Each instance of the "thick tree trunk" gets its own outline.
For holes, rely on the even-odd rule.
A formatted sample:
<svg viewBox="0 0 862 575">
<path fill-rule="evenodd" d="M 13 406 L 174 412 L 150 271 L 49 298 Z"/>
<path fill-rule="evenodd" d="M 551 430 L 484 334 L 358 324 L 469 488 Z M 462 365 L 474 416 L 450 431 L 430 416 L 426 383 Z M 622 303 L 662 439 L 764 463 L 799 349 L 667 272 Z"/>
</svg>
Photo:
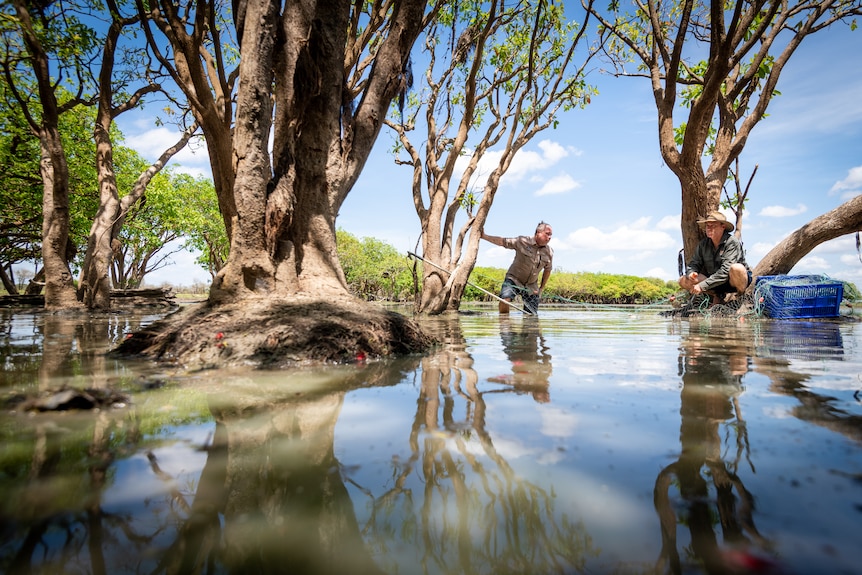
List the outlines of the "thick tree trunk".
<svg viewBox="0 0 862 575">
<path fill-rule="evenodd" d="M 280 15 L 278 3 L 248 2 L 243 7 L 241 60 L 234 147 L 237 173 L 233 191 L 236 209 L 229 260 L 216 277 L 210 292 L 210 303 L 224 303 L 251 296 L 288 297 L 298 293 L 321 297 L 350 297 L 336 253 L 335 217 L 368 157 L 392 98 L 398 93 L 410 48 L 420 28 L 425 2 L 416 0 L 395 5 L 389 35 L 378 51 L 373 70 L 355 114 L 345 103 L 345 49 L 351 4 L 349 0 L 318 2 L 312 10 L 296 2 L 288 2 Z M 268 152 L 271 125 L 274 133 L 271 161 Z"/>
<path fill-rule="evenodd" d="M 228 261 L 215 277 L 207 305 L 165 319 L 122 343 L 117 352 L 163 358 L 167 354 L 187 363 L 285 365 L 298 361 L 353 361 L 426 349 L 432 340 L 404 316 L 355 299 L 350 295 L 336 254 L 335 216 L 367 160 L 391 102 L 404 85 L 410 50 L 422 26 L 426 0 L 403 0 L 394 3 L 385 31 L 374 45 L 374 64 L 367 71 L 360 95 L 349 92 L 345 79 L 345 51 L 352 1 L 301 2 L 293 0 L 283 3 L 239 0 L 233 10 L 241 20 L 241 53 L 233 146 L 236 174 L 232 195 L 236 207 Z"/>
<path fill-rule="evenodd" d="M 791 234 L 771 250 L 757 265 L 753 271 L 754 276 L 787 274 L 793 267 L 802 258 L 823 242 L 854 232 L 862 231 L 862 196 L 857 196 L 827 213 L 815 218 Z"/>
<path fill-rule="evenodd" d="M 697 221 L 719 207 L 721 187 L 708 183 L 716 180 L 705 173 L 699 162 L 694 166 L 681 165 L 674 170 L 681 184 L 681 203 L 682 207 L 681 216 L 681 227 L 684 251 L 686 263 L 693 254 L 699 241 L 705 236 Z"/>
<path fill-rule="evenodd" d="M 43 213 L 42 254 L 45 273 L 45 308 L 50 309 L 62 309 L 78 307 L 78 303 L 69 262 L 75 253 L 69 238 L 70 220 L 68 189 L 68 171 L 58 131 L 51 129 L 45 129 L 40 137 L 42 149 L 41 169 L 43 182 Z"/>
<path fill-rule="evenodd" d="M 43 212 L 42 241 L 43 268 L 45 272 L 45 308 L 58 309 L 78 307 L 69 261 L 74 255 L 74 247 L 70 241 L 69 182 L 69 171 L 59 130 L 59 119 L 61 111 L 54 92 L 54 81 L 47 55 L 31 21 L 27 3 L 16 1 L 14 5 L 20 24 L 20 29 L 29 54 L 37 86 L 41 108 L 41 122 L 31 121 L 31 128 L 39 136 L 41 154 L 40 173 L 43 184 Z"/>
</svg>

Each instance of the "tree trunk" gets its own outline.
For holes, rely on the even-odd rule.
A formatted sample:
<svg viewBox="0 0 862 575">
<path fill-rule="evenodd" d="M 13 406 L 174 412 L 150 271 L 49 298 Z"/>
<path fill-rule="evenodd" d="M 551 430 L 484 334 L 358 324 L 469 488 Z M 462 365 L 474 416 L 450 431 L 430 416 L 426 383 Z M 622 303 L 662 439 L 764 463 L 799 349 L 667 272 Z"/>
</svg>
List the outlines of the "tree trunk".
<svg viewBox="0 0 862 575">
<path fill-rule="evenodd" d="M 212 0 L 195 1 L 196 19 L 186 19 L 186 11 L 175 0 L 160 0 L 148 4 L 145 9 L 143 1 L 138 3 L 142 26 L 148 43 L 162 65 L 178 78 L 178 85 L 190 103 L 191 110 L 206 139 L 214 186 L 228 239 L 232 237 L 232 229 L 237 212 L 233 194 L 235 179 L 235 159 L 233 145 L 233 91 L 237 73 L 225 67 L 232 59 L 223 54 L 224 46 L 231 46 L 230 41 L 223 41 L 222 35 L 226 32 L 211 24 L 216 21 L 214 14 L 219 8 L 218 3 Z M 151 22 L 155 24 L 169 42 L 173 52 L 171 58 L 162 54 L 161 40 L 156 40 L 150 27 Z M 234 1 L 234 19 L 244 19 L 246 2 Z M 238 37 L 242 38 L 242 25 L 238 23 Z"/>
<path fill-rule="evenodd" d="M 374 64 L 366 70 L 360 94 L 349 92 L 345 79 L 345 51 L 351 8 L 364 6 L 347 0 L 331 0 L 312 3 L 293 0 L 283 3 L 260 1 L 236 2 L 234 12 L 241 20 L 241 53 L 233 146 L 237 178 L 231 192 L 235 205 L 229 259 L 214 279 L 207 304 L 175 314 L 122 342 L 116 352 L 160 358 L 166 355 L 192 363 L 290 365 L 297 361 L 353 361 L 427 349 L 432 342 L 417 324 L 398 314 L 358 300 L 349 294 L 336 251 L 335 217 L 367 160 L 393 98 L 405 85 L 411 47 L 423 24 L 425 0 L 394 1 L 384 32 L 373 46 Z"/>
<path fill-rule="evenodd" d="M 714 197 L 707 188 L 706 179 L 701 167 L 699 165 L 692 168 L 679 165 L 675 171 L 680 182 L 682 192 L 681 203 L 682 207 L 681 216 L 681 224 L 685 263 L 692 257 L 699 242 L 705 234 L 696 221 L 718 208 L 718 196 Z"/>
<path fill-rule="evenodd" d="M 95 131 L 97 177 L 99 182 L 100 204 L 89 233 L 86 253 L 80 275 L 78 289 L 78 299 L 89 309 L 109 309 L 112 285 L 109 273 L 109 267 L 113 258 L 112 243 L 115 236 L 114 226 L 120 214 L 120 204 L 113 164 L 113 149 L 107 129 L 97 119 Z"/>
<path fill-rule="evenodd" d="M 6 266 L 0 266 L 0 281 L 8 294 L 12 295 L 16 295 L 19 293 L 18 288 L 15 284 L 14 279 L 11 272 L 12 272 L 11 265 Z"/>
<path fill-rule="evenodd" d="M 351 3 L 347 0 L 319 2 L 312 13 L 291 1 L 279 15 L 277 4 L 249 2 L 244 8 L 237 118 L 233 141 L 237 172 L 234 188 L 236 211 L 229 260 L 217 275 L 210 292 L 210 303 L 224 303 L 254 295 L 288 297 L 297 293 L 322 297 L 349 297 L 336 250 L 335 217 L 367 159 L 391 101 L 398 92 L 412 42 L 419 33 L 425 1 L 400 2 L 393 11 L 391 31 L 376 55 L 375 65 L 356 112 L 351 117 L 345 104 L 345 49 Z M 271 125 L 274 133 L 272 162 L 268 154 Z"/>
<path fill-rule="evenodd" d="M 45 306 L 48 310 L 78 307 L 69 262 L 74 255 L 74 246 L 70 243 L 69 182 L 69 172 L 59 130 L 60 108 L 57 103 L 50 64 L 48 58 L 34 29 L 26 3 L 18 1 L 14 4 L 35 77 L 41 106 L 41 121 L 30 120 L 31 128 L 39 138 L 41 151 L 40 172 L 43 184 L 43 207 L 42 252 L 45 275 Z"/>
<path fill-rule="evenodd" d="M 753 271 L 754 276 L 787 274 L 796 263 L 821 243 L 848 234 L 862 230 L 862 196 L 857 196 L 827 213 L 815 218 L 791 234 L 772 249 L 757 265 Z"/>
<path fill-rule="evenodd" d="M 68 169 L 58 131 L 52 128 L 46 128 L 40 136 L 42 151 L 42 159 L 40 165 L 43 182 L 43 213 L 42 254 L 45 273 L 45 308 L 50 309 L 62 309 L 78 307 L 78 303 L 69 262 L 74 255 L 74 248 L 69 238 L 70 222 L 68 191 Z"/>
<path fill-rule="evenodd" d="M 112 263 L 117 262 L 122 273 L 123 252 L 117 249 L 119 236 L 130 208 L 142 198 L 150 181 L 179 150 L 183 149 L 197 128 L 196 124 L 187 129 L 181 136 L 178 142 L 163 152 L 159 159 L 146 169 L 137 179 L 132 189 L 121 200 L 119 193 L 113 161 L 113 146 L 109 131 L 112 121 L 112 113 L 100 107 L 94 134 L 96 146 L 96 162 L 100 193 L 100 205 L 89 234 L 87 249 L 79 280 L 78 297 L 89 309 L 110 309 L 112 284 L 119 288 L 139 287 L 142 277 L 141 273 L 131 282 L 122 283 L 125 273 L 115 274 L 113 283 L 111 277 Z M 146 271 L 146 264 L 140 270 Z"/>
</svg>

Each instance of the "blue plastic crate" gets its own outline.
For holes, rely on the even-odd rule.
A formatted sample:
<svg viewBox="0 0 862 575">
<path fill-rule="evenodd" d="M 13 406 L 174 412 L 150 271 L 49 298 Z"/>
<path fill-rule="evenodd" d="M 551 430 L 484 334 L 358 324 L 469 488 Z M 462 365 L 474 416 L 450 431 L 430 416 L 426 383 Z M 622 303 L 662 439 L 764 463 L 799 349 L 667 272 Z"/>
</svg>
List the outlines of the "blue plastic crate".
<svg viewBox="0 0 862 575">
<path fill-rule="evenodd" d="M 814 318 L 839 316 L 841 302 L 843 298 L 843 283 L 816 275 L 778 276 L 759 276 L 755 285 L 755 302 L 764 315 L 771 318 Z"/>
</svg>

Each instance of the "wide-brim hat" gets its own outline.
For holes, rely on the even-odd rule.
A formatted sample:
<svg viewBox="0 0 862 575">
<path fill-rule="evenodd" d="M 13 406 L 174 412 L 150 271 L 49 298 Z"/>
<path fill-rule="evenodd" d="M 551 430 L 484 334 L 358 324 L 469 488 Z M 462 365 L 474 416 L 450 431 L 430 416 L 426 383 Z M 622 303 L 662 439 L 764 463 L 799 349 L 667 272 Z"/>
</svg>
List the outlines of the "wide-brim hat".
<svg viewBox="0 0 862 575">
<path fill-rule="evenodd" d="M 717 222 L 723 224 L 727 231 L 734 231 L 734 226 L 720 211 L 714 211 L 710 213 L 704 218 L 696 221 L 702 226 L 709 222 Z"/>
</svg>

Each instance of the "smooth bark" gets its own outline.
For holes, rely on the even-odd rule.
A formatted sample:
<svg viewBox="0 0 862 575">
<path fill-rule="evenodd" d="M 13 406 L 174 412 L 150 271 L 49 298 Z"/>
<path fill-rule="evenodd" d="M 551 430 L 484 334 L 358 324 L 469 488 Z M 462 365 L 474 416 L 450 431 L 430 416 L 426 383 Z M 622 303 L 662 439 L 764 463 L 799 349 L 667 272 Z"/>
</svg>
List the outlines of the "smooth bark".
<svg viewBox="0 0 862 575">
<path fill-rule="evenodd" d="M 772 249 L 757 265 L 753 272 L 755 276 L 788 274 L 797 262 L 822 243 L 849 234 L 862 230 L 862 194 L 839 206 L 833 210 L 815 218 L 791 234 Z"/>
</svg>

